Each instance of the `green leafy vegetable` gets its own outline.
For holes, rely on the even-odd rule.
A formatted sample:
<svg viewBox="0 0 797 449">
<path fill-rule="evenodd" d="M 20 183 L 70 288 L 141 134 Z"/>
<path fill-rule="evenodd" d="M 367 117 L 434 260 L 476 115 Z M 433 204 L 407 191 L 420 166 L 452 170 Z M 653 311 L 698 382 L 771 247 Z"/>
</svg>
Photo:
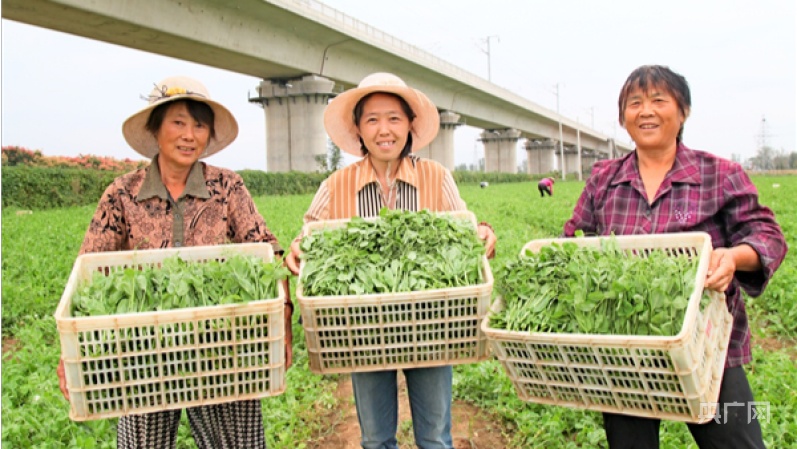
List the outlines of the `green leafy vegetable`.
<svg viewBox="0 0 797 449">
<path fill-rule="evenodd" d="M 603 334 L 672 336 L 680 331 L 690 296 L 694 288 L 698 259 L 679 253 L 668 253 L 663 250 L 629 252 L 619 249 L 615 238 L 603 240 L 600 248 L 584 247 L 573 242 L 555 243 L 543 247 L 536 253 L 529 251 L 524 255 L 510 260 L 497 272 L 495 290 L 506 301 L 504 310 L 491 316 L 490 327 L 518 331 Z"/>
<path fill-rule="evenodd" d="M 107 276 L 99 272 L 95 273 L 90 282 L 80 286 L 72 297 L 72 317 L 120 314 L 239 303 L 278 297 L 278 283 L 287 277 L 289 271 L 279 262 L 264 262 L 261 258 L 236 254 L 229 257 L 224 261 L 188 262 L 176 256 L 164 259 L 160 266 L 145 266 L 141 268 L 128 268 L 110 272 Z"/>
<path fill-rule="evenodd" d="M 475 285 L 484 282 L 482 270 L 483 245 L 476 235 L 473 224 L 465 220 L 432 213 L 428 211 L 412 212 L 383 209 L 378 220 L 366 220 L 355 216 L 345 227 L 311 233 L 303 239 L 301 245 L 304 263 L 301 280 L 305 296 L 332 296 L 417 291 Z"/>
</svg>

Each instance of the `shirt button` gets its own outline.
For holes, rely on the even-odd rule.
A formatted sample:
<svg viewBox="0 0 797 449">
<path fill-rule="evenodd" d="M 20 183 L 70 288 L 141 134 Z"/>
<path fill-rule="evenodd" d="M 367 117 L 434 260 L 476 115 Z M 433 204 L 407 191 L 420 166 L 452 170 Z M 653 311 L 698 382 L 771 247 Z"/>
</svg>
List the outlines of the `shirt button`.
<svg viewBox="0 0 797 449">
<path fill-rule="evenodd" d="M 648 217 L 650 217 L 651 213 L 651 211 L 650 210 L 646 210 L 645 212 L 645 216 Z"/>
</svg>

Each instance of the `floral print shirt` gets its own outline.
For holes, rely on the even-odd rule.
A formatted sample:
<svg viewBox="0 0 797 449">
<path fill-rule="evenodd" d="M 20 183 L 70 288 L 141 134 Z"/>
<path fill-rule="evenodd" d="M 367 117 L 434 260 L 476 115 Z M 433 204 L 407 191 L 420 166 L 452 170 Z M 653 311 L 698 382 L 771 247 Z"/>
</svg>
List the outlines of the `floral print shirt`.
<svg viewBox="0 0 797 449">
<path fill-rule="evenodd" d="M 282 254 L 282 249 L 259 213 L 240 175 L 232 171 L 197 162 L 190 171 L 185 189 L 178 199 L 173 199 L 161 180 L 156 156 L 148 167 L 120 176 L 103 193 L 85 236 L 79 254 L 98 252 L 190 246 L 215 245 L 228 243 L 267 242 L 273 245 L 276 254 Z"/>
</svg>

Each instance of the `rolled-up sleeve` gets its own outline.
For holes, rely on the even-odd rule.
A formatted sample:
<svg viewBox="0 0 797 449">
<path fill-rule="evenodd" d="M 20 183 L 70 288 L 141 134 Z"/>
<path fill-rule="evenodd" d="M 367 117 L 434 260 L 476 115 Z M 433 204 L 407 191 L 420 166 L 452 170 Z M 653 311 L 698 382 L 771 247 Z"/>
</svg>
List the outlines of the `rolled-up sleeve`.
<svg viewBox="0 0 797 449">
<path fill-rule="evenodd" d="M 726 196 L 723 212 L 723 219 L 729 234 L 728 239 L 732 247 L 744 244 L 750 245 L 759 255 L 762 269 L 754 272 L 747 272 L 737 271 L 736 277 L 747 294 L 754 297 L 761 294 L 769 281 L 784 259 L 787 251 L 787 245 L 782 231 L 775 219 L 774 213 L 768 208 L 759 203 L 757 190 L 749 178 L 739 165 L 734 164 L 729 174 L 725 179 L 723 189 Z"/>
</svg>

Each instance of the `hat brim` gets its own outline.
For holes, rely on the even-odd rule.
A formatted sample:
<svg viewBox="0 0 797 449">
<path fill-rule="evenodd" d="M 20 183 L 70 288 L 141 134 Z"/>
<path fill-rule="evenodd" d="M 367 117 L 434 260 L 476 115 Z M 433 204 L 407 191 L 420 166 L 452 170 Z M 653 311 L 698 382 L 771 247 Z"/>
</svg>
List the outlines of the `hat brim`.
<svg viewBox="0 0 797 449">
<path fill-rule="evenodd" d="M 398 95 L 406 101 L 416 116 L 411 125 L 410 131 L 413 137 L 412 151 L 415 152 L 431 143 L 438 133 L 440 120 L 439 114 L 436 107 L 426 95 L 419 91 L 410 87 L 394 85 L 374 85 L 372 86 L 354 88 L 344 92 L 331 100 L 324 113 L 324 125 L 329 137 L 341 150 L 358 157 L 363 156 L 357 125 L 354 121 L 354 108 L 362 98 L 372 93 L 380 92 Z"/>
<path fill-rule="evenodd" d="M 131 116 L 123 122 L 122 131 L 125 139 L 132 149 L 149 159 L 153 158 L 159 151 L 156 137 L 146 129 L 146 124 L 153 109 L 163 104 L 180 100 L 191 100 L 204 103 L 211 107 L 214 113 L 214 125 L 215 137 L 209 141 L 205 150 L 199 158 L 206 158 L 224 149 L 236 139 L 238 134 L 238 125 L 236 120 L 229 110 L 215 101 L 189 94 L 183 95 L 174 95 L 164 100 L 147 106 Z"/>
</svg>

